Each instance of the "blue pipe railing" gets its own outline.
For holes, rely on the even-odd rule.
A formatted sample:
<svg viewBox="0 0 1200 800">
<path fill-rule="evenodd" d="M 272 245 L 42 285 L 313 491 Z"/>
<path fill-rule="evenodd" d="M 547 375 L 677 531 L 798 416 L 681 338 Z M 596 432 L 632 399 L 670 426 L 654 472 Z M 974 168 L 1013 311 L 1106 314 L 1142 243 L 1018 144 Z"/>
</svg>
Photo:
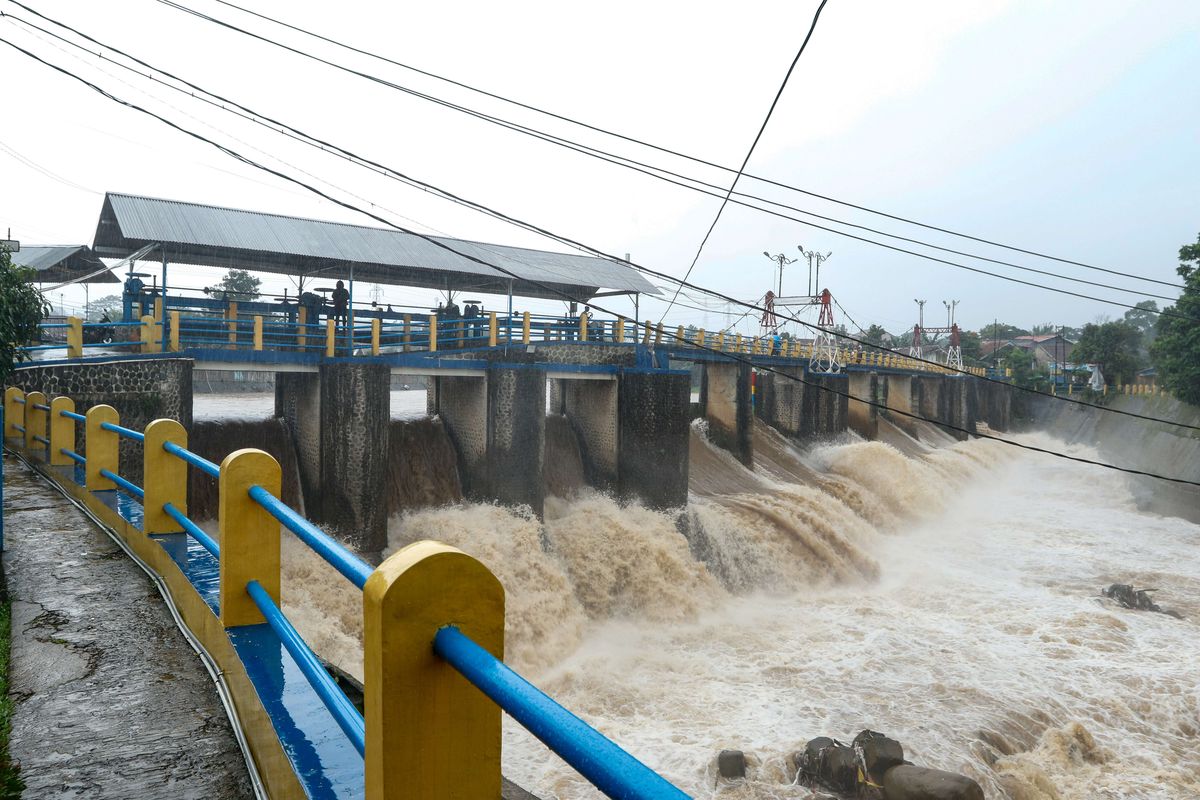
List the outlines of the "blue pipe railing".
<svg viewBox="0 0 1200 800">
<path fill-rule="evenodd" d="M 99 474 L 110 480 L 128 493 L 140 500 L 144 499 L 145 494 L 144 490 L 131 482 L 107 469 L 100 469 Z"/>
<path fill-rule="evenodd" d="M 609 797 L 645 800 L 679 800 L 689 798 L 686 794 L 535 687 L 464 634 L 455 626 L 445 626 L 438 631 L 433 642 L 434 651 L 517 721 Z"/>
<path fill-rule="evenodd" d="M 60 416 L 71 419 L 77 422 L 86 422 L 86 416 L 70 411 L 64 409 L 60 411 Z"/>
<path fill-rule="evenodd" d="M 372 568 L 327 534 L 318 528 L 260 486 L 254 485 L 249 490 L 250 497 L 311 548 L 358 588 L 362 589 L 372 572 Z"/>
<path fill-rule="evenodd" d="M 50 406 L 47 404 L 41 404 L 35 403 L 31 405 L 34 409 L 46 411 L 50 411 Z"/>
<path fill-rule="evenodd" d="M 74 451 L 64 448 L 60 448 L 60 452 L 80 465 L 86 465 L 86 458 Z"/>
<path fill-rule="evenodd" d="M 33 437 L 34 440 L 42 443 L 49 447 L 50 443 L 49 438 L 39 435 L 35 434 Z"/>
<path fill-rule="evenodd" d="M 171 503 L 167 502 L 163 506 L 164 512 L 174 520 L 206 550 L 215 557 L 219 558 L 219 544 L 214 540 Z"/>
<path fill-rule="evenodd" d="M 219 478 L 220 470 L 218 465 L 170 441 L 163 442 L 164 450 L 200 470 L 210 477 Z"/>
<path fill-rule="evenodd" d="M 365 753 L 365 725 L 363 717 L 346 696 L 307 644 L 256 579 L 247 583 L 247 592 L 321 700 L 361 756 Z"/>
<path fill-rule="evenodd" d="M 107 422 L 101 422 L 100 427 L 104 430 L 114 432 L 121 436 L 140 442 L 144 442 L 144 434 L 119 425 Z"/>
</svg>

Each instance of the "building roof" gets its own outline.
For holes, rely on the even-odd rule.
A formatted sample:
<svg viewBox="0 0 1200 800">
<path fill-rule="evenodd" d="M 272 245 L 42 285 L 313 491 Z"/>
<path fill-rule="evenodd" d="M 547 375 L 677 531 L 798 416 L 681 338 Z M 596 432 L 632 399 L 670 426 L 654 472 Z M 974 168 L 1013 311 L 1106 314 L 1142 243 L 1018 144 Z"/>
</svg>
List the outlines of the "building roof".
<svg viewBox="0 0 1200 800">
<path fill-rule="evenodd" d="M 105 270 L 80 281 L 86 283 L 120 283 L 119 279 L 108 271 L 92 249 L 85 245 L 34 245 L 24 246 L 17 252 L 11 254 L 12 262 L 16 265 L 38 271 L 36 281 L 40 283 L 63 282 L 103 269 Z"/>
<path fill-rule="evenodd" d="M 1070 342 L 1066 338 L 1057 333 L 1052 334 L 1030 335 L 1022 335 L 1013 337 L 1014 341 L 1026 341 L 1038 344 L 1060 338 L 1065 342 Z"/>
<path fill-rule="evenodd" d="M 93 247 L 103 257 L 125 258 L 147 244 L 159 243 L 171 262 L 293 275 L 319 276 L 323 279 L 354 279 L 384 284 L 508 294 L 511 276 L 465 257 L 469 255 L 514 273 L 512 292 L 520 296 L 562 299 L 562 293 L 584 300 L 601 290 L 658 295 L 658 289 L 627 264 L 607 259 L 437 237 L 430 237 L 456 253 L 416 235 L 391 230 L 108 192 L 103 205 Z"/>
</svg>

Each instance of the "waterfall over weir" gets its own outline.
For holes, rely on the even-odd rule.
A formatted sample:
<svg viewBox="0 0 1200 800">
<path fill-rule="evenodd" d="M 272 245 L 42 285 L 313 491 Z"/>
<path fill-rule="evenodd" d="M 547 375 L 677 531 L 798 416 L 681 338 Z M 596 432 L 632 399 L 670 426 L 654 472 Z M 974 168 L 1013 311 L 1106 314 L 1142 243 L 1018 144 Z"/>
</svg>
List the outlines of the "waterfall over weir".
<svg viewBox="0 0 1200 800">
<path fill-rule="evenodd" d="M 674 514 L 647 510 L 584 487 L 579 447 L 565 418 L 547 425 L 547 473 L 552 494 L 542 520 L 525 510 L 463 501 L 451 443 L 437 420 L 392 422 L 389 553 L 417 539 L 436 538 L 473 553 L 497 573 L 507 590 L 507 658 L 548 692 L 696 797 L 808 798 L 810 791 L 790 784 L 785 760 L 813 736 L 849 737 L 865 726 L 899 738 L 913 762 L 970 775 L 992 799 L 1178 798 L 1200 795 L 1200 692 L 1200 526 L 1140 510 L 1124 476 L 1016 450 L 986 440 L 955 442 L 932 429 L 900 430 L 881 418 L 878 442 L 846 437 L 806 449 L 756 422 L 752 470 L 710 443 L 700 422 L 690 433 L 690 507 Z M 307 550 L 284 538 L 283 600 L 287 613 L 322 656 L 360 676 L 361 601 L 356 592 Z M 596 791 L 515 725 L 505 732 L 505 773 L 544 798 L 593 798 Z M 1121 609 L 1098 597 L 1099 589 L 1115 581 L 1156 588 L 1158 601 L 1183 613 L 1184 620 Z M 710 763 L 727 746 L 754 754 L 747 782 L 717 789 Z M 1094 450 L 1027 433 L 1030 443 L 1096 458 Z M 247 432 L 227 437 L 245 447 Z"/>
</svg>

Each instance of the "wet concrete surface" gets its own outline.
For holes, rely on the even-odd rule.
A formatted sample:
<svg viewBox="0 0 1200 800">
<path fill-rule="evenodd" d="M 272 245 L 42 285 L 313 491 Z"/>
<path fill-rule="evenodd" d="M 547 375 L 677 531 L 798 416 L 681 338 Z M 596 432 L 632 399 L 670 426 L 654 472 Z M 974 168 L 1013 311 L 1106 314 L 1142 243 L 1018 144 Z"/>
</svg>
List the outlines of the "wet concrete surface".
<svg viewBox="0 0 1200 800">
<path fill-rule="evenodd" d="M 254 797 L 244 762 L 212 680 L 178 628 L 152 582 L 113 541 L 47 483 L 18 461 L 4 458 L 5 539 L 4 568 L 12 601 L 12 646 L 10 690 L 15 705 L 10 750 L 27 786 L 23 798 L 206 798 L 217 799 Z"/>
</svg>

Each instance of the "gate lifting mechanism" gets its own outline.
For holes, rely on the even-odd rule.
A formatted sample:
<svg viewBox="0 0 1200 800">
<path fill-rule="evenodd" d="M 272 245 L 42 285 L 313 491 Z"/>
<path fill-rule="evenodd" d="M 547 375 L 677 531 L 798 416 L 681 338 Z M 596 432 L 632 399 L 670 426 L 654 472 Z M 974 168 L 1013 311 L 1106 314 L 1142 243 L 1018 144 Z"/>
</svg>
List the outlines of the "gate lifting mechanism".
<svg viewBox="0 0 1200 800">
<path fill-rule="evenodd" d="M 919 359 L 923 357 L 923 334 L 933 334 L 935 337 L 940 334 L 949 334 L 949 340 L 946 351 L 945 362 L 946 366 L 955 369 L 961 370 L 963 366 L 961 344 L 961 330 L 954 320 L 954 313 L 959 300 L 943 301 L 947 311 L 947 325 L 943 327 L 924 327 L 923 322 L 923 312 L 924 300 L 915 300 L 920 309 L 920 320 L 913 328 L 913 339 L 909 354 Z"/>
<path fill-rule="evenodd" d="M 773 291 L 768 290 L 762 301 L 764 310 L 760 320 L 761 327 L 769 334 L 776 333 L 780 325 L 774 309 L 777 304 L 786 308 L 801 306 L 819 305 L 818 330 L 813 345 L 809 371 L 816 373 L 838 373 L 841 368 L 836 337 L 833 333 L 834 321 L 832 309 L 832 296 L 827 288 L 818 295 L 777 297 Z"/>
</svg>

